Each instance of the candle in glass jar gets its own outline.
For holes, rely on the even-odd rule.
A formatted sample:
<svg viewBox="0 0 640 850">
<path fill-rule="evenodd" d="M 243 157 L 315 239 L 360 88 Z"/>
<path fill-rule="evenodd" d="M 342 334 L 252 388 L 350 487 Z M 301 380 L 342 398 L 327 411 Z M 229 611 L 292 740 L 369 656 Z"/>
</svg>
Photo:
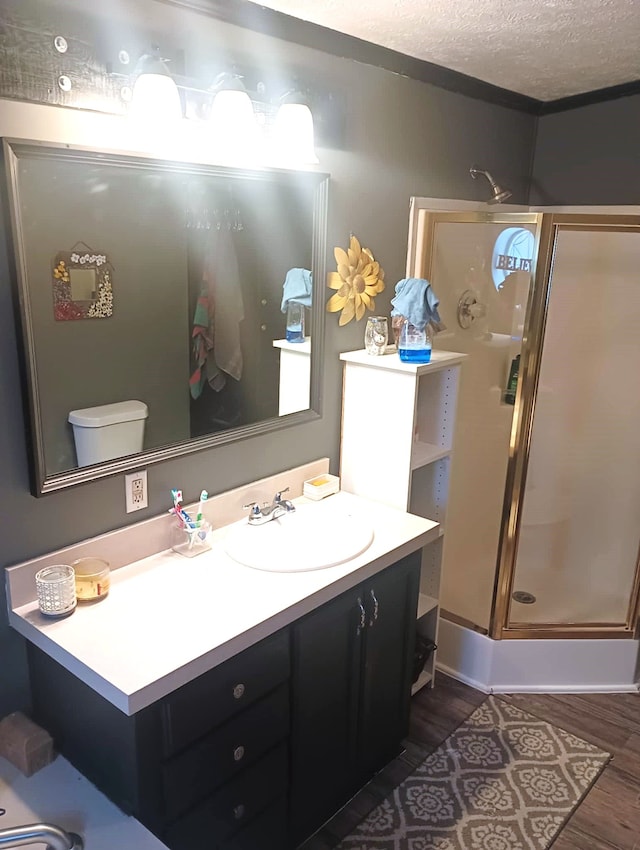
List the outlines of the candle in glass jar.
<svg viewBox="0 0 640 850">
<path fill-rule="evenodd" d="M 109 563 L 102 559 L 94 557 L 85 557 L 72 562 L 75 573 L 76 594 L 78 601 L 91 601 L 104 598 L 109 593 L 110 583 L 110 570 Z"/>
</svg>

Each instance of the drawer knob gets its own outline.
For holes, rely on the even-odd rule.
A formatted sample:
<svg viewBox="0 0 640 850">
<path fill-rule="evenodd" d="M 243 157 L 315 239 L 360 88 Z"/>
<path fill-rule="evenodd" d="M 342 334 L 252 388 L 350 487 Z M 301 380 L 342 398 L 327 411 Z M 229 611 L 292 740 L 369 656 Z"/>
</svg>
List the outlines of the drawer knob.
<svg viewBox="0 0 640 850">
<path fill-rule="evenodd" d="M 245 752 L 245 748 L 241 745 L 234 749 L 233 754 L 234 761 L 239 762 L 244 756 Z"/>
<path fill-rule="evenodd" d="M 244 804 L 240 804 L 235 806 L 233 810 L 233 817 L 237 820 L 241 819 L 245 816 L 246 809 Z"/>
<path fill-rule="evenodd" d="M 241 699 L 245 692 L 245 685 L 239 682 L 233 689 L 233 695 L 235 699 Z"/>
</svg>

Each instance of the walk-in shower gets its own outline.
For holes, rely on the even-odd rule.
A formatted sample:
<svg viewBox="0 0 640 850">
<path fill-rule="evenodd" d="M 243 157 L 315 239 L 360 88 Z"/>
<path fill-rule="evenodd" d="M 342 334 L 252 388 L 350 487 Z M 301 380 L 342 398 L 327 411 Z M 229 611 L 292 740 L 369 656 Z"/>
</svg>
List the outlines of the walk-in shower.
<svg viewBox="0 0 640 850">
<path fill-rule="evenodd" d="M 640 531 L 640 399 L 633 383 L 640 372 L 640 290 L 636 281 L 640 259 L 640 217 L 538 213 L 424 212 L 414 229 L 408 272 L 429 279 L 440 300 L 440 313 L 447 330 L 436 337 L 435 347 L 468 353 L 461 375 L 456 434 L 450 472 L 443 558 L 442 610 L 448 620 L 493 638 L 632 638 L 638 614 L 638 548 Z"/>
</svg>

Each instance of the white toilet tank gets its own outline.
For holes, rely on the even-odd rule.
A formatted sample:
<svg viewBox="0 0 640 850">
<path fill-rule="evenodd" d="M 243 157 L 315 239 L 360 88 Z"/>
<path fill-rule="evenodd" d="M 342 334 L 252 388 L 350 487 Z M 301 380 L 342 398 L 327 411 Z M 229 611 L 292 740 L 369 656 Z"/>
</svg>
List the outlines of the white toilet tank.
<svg viewBox="0 0 640 850">
<path fill-rule="evenodd" d="M 141 452 L 143 448 L 143 442 L 145 421 L 148 415 L 148 406 L 137 399 L 104 405 L 71 411 L 68 416 L 68 421 L 72 424 L 78 465 L 81 467 Z"/>
</svg>

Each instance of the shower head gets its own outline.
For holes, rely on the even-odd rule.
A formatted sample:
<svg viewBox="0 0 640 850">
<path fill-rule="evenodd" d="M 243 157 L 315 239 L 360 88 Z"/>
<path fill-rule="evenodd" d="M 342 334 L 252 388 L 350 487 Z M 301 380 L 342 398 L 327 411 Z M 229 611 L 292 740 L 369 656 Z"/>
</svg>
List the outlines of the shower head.
<svg viewBox="0 0 640 850">
<path fill-rule="evenodd" d="M 502 189 L 499 185 L 495 185 L 492 189 L 493 194 L 491 198 L 486 202 L 489 204 L 499 204 L 508 199 L 512 196 L 512 192 L 508 189 Z"/>
<path fill-rule="evenodd" d="M 470 174 L 474 180 L 481 174 L 485 176 L 489 183 L 491 188 L 492 195 L 487 201 L 488 204 L 497 204 L 502 202 L 511 197 L 512 193 L 509 189 L 503 188 L 496 183 L 492 176 L 488 171 L 472 167 L 470 170 Z"/>
</svg>

